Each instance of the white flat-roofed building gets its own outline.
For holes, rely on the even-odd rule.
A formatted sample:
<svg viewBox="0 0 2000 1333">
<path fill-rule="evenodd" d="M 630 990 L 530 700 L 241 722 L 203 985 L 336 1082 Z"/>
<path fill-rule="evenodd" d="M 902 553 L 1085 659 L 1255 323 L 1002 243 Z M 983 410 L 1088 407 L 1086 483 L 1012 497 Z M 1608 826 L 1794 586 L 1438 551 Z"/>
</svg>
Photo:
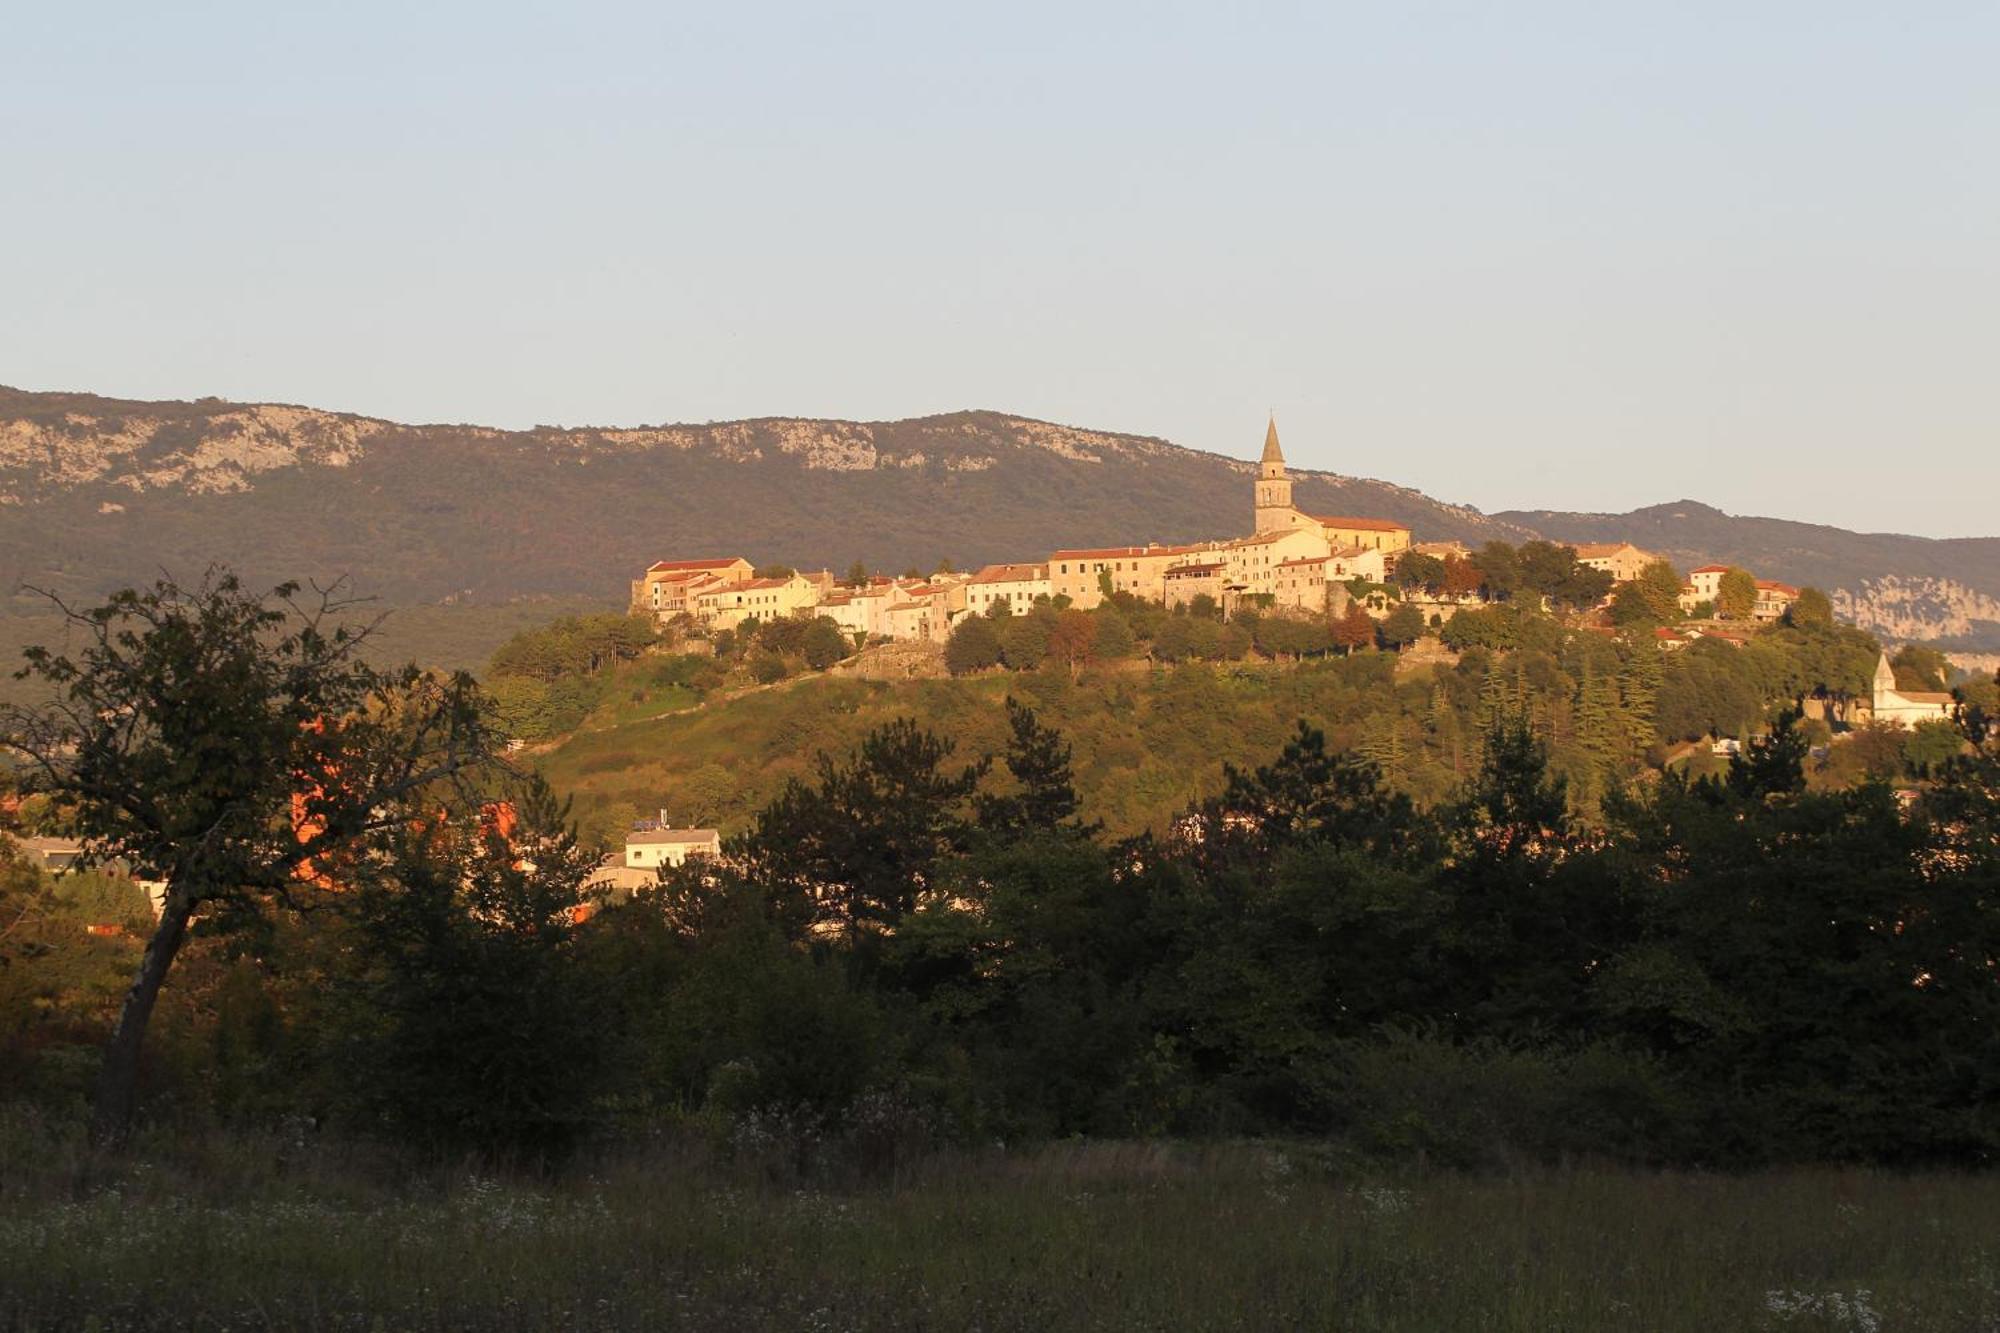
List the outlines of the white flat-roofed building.
<svg viewBox="0 0 2000 1333">
<path fill-rule="evenodd" d="M 721 851 L 719 830 L 692 828 L 657 828 L 636 830 L 628 834 L 625 843 L 625 866 L 636 869 L 650 869 L 662 866 L 680 866 L 691 856 L 717 857 Z"/>
</svg>

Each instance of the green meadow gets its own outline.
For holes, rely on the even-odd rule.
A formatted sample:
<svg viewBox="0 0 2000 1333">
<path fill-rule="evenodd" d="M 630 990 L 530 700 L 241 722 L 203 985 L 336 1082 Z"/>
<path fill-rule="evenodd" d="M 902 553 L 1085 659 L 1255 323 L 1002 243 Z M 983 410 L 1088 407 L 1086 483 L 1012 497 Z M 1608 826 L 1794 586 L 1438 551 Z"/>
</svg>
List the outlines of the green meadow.
<svg viewBox="0 0 2000 1333">
<path fill-rule="evenodd" d="M 154 1140 L 124 1165 L 95 1166 L 16 1122 L 0 1172 L 0 1326 L 12 1329 L 485 1329 L 950 1330 L 1277 1329 L 1990 1330 L 2000 1323 L 2000 1182 L 1990 1177 L 1820 1169 L 1728 1176 L 1568 1167 L 1486 1175 L 1351 1173 L 1310 1144 L 1076 1143 L 931 1155 L 864 1175 L 797 1176 L 751 1146 L 665 1141 L 588 1156 L 558 1176 L 416 1166 L 385 1150 L 273 1137 Z"/>
</svg>

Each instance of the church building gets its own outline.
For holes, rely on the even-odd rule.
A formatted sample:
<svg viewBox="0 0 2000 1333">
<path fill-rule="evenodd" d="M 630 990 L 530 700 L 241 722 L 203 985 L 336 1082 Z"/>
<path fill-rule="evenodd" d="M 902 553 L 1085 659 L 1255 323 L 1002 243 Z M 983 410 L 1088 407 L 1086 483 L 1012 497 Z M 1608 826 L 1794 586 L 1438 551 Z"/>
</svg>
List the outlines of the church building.
<svg viewBox="0 0 2000 1333">
<path fill-rule="evenodd" d="M 1308 515 L 1294 505 L 1293 494 L 1273 417 L 1269 422 L 1255 484 L 1255 534 L 1262 535 L 1294 529 L 1315 530 L 1332 550 L 1360 549 L 1379 551 L 1390 559 L 1410 547 L 1412 533 L 1408 527 L 1388 520 L 1353 516 Z"/>
<path fill-rule="evenodd" d="M 1922 691 L 1905 691 L 1897 689 L 1894 672 L 1887 655 L 1879 655 L 1872 686 L 1872 716 L 1875 721 L 1909 730 L 1926 721 L 1949 721 L 1955 700 L 1950 693 Z"/>
</svg>

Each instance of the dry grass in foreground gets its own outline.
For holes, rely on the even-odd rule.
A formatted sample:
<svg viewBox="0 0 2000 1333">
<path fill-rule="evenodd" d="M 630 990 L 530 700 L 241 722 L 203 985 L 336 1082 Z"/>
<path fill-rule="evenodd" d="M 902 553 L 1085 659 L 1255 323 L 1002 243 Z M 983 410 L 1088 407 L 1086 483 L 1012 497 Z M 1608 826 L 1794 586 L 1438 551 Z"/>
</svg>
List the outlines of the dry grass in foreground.
<svg viewBox="0 0 2000 1333">
<path fill-rule="evenodd" d="M 1487 1177 L 1351 1178 L 1317 1167 L 1310 1147 L 1096 1144 L 928 1158 L 881 1183 L 838 1190 L 782 1185 L 683 1149 L 634 1150 L 575 1167 L 557 1179 L 440 1170 L 409 1175 L 367 1153 L 260 1139 L 157 1146 L 117 1167 L 94 1166 L 55 1137 L 15 1122 L 0 1133 L 0 1328 L 554 1329 L 1325 1329 L 1990 1330 L 2000 1326 L 2000 1179 L 1815 1169 L 1740 1177 L 1579 1169 Z"/>
</svg>

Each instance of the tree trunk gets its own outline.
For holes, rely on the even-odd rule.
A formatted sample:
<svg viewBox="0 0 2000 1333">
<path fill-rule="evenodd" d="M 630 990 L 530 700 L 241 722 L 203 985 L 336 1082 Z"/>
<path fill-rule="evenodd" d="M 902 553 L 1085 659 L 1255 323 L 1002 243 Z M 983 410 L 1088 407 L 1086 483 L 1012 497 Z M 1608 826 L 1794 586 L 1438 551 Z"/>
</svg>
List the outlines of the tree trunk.
<svg viewBox="0 0 2000 1333">
<path fill-rule="evenodd" d="M 192 896 L 176 884 L 168 888 L 159 922 L 144 951 L 135 980 L 129 990 L 104 1055 L 90 1129 L 92 1145 L 102 1149 L 121 1150 L 129 1136 L 136 1097 L 140 1055 L 145 1032 L 165 977 L 185 938 L 193 906 Z"/>
</svg>

